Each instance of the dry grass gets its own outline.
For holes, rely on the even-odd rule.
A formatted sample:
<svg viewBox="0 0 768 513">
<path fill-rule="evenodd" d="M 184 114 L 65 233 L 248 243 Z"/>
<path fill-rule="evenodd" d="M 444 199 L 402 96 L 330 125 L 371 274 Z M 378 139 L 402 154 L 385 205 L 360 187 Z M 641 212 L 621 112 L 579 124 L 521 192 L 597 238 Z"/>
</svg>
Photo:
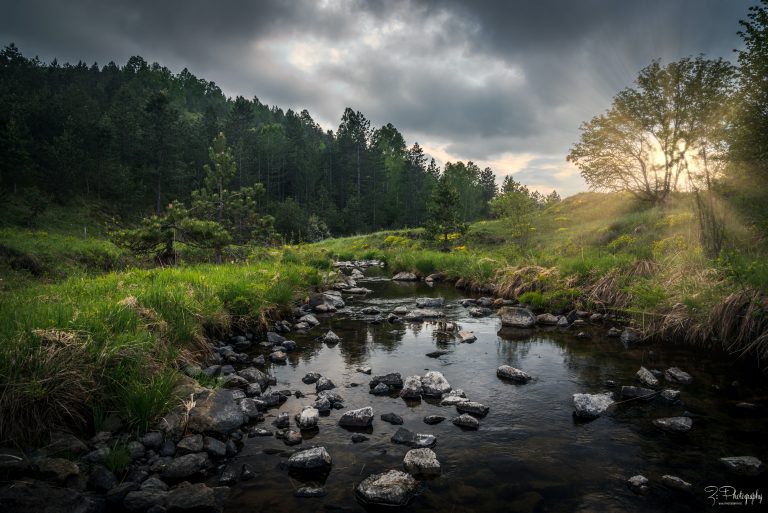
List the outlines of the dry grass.
<svg viewBox="0 0 768 513">
<path fill-rule="evenodd" d="M 511 299 L 516 299 L 521 295 L 527 292 L 543 292 L 554 286 L 559 278 L 559 273 L 557 269 L 531 265 L 517 268 L 507 268 L 500 270 L 497 274 L 496 296 Z"/>
</svg>

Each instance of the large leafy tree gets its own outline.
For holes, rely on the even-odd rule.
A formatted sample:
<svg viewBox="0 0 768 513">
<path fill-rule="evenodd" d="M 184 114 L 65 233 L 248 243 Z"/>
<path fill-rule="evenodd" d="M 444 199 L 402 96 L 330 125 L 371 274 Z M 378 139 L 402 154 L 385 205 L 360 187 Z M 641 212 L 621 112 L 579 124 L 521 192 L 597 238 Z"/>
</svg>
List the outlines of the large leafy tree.
<svg viewBox="0 0 768 513">
<path fill-rule="evenodd" d="M 723 98 L 727 96 L 732 86 L 734 73 L 733 67 L 723 59 L 711 60 L 699 57 L 682 59 L 663 66 L 657 60 L 639 72 L 635 87 L 626 89 L 617 94 L 609 111 L 582 125 L 580 140 L 572 147 L 567 159 L 578 166 L 584 179 L 593 189 L 630 192 L 642 200 L 658 203 L 664 201 L 673 192 L 678 190 L 682 178 L 687 172 L 687 157 L 709 143 L 711 132 L 703 129 L 714 117 L 713 112 L 721 112 Z"/>
</svg>

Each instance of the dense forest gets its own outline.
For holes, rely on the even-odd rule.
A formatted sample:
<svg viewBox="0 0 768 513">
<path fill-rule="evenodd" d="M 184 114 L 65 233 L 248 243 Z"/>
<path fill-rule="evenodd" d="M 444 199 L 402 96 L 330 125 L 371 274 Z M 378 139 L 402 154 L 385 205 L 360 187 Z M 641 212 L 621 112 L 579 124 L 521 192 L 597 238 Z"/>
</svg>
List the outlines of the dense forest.
<svg viewBox="0 0 768 513">
<path fill-rule="evenodd" d="M 441 171 L 416 142 L 409 147 L 401 133 L 391 123 L 374 129 L 364 114 L 347 107 L 336 131 L 324 131 L 305 109 L 299 113 L 265 105 L 256 98 L 227 98 L 216 84 L 196 77 L 186 69 L 177 74 L 162 66 L 134 56 L 122 67 L 112 62 L 106 65 L 45 63 L 36 58 L 26 58 L 13 43 L 0 52 L 0 176 L 0 194 L 12 194 L 33 209 L 50 201 L 67 202 L 78 199 L 106 204 L 128 220 L 153 213 L 161 216 L 171 201 L 190 202 L 194 192 L 205 188 L 205 166 L 211 164 L 209 148 L 221 132 L 236 169 L 223 185 L 229 192 L 255 187 L 254 207 L 262 214 L 274 216 L 274 228 L 288 240 L 308 239 L 308 224 L 314 233 L 346 234 L 420 225 L 426 220 L 428 199 Z M 461 197 L 461 217 L 464 222 L 474 220 L 488 213 L 488 202 L 496 193 L 494 172 L 469 162 L 446 163 L 445 173 Z"/>
</svg>

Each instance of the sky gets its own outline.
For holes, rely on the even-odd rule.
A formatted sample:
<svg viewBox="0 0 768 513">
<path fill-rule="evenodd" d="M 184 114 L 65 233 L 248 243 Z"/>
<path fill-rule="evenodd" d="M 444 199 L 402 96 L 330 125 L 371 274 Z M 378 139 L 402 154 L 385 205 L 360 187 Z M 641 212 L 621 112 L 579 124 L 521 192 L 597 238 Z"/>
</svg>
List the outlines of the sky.
<svg viewBox="0 0 768 513">
<path fill-rule="evenodd" d="M 493 168 L 499 180 L 508 173 L 530 187 L 546 193 L 554 189 L 565 196 L 587 189 L 576 168 L 564 160 L 571 145 L 578 140 L 580 124 L 605 111 L 618 91 L 631 85 L 639 70 L 656 58 L 665 63 L 687 56 L 702 54 L 735 60 L 734 49 L 741 47 L 738 21 L 757 0 L 537 0 L 533 1 L 383 0 L 357 1 L 313 0 L 207 1 L 191 0 L 66 0 L 0 1 L 0 45 L 15 43 L 24 54 L 46 60 L 125 63 L 132 54 L 179 71 L 186 67 L 196 76 L 215 82 L 229 96 L 258 97 L 261 102 L 299 111 L 306 108 L 325 129 L 337 129 L 345 106 L 363 112 L 375 127 L 391 123 L 403 133 L 409 145 L 416 141 L 439 163 L 462 160 Z"/>
</svg>

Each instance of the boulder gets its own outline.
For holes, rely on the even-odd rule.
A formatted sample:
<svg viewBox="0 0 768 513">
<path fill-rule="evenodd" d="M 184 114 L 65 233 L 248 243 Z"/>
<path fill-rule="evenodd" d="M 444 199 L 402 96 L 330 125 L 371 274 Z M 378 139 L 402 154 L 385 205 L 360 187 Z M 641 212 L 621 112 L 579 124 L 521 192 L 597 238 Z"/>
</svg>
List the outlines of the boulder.
<svg viewBox="0 0 768 513">
<path fill-rule="evenodd" d="M 752 456 L 736 456 L 734 457 L 726 457 L 720 458 L 720 462 L 729 470 L 737 474 L 749 476 L 757 476 L 765 470 L 761 460 Z"/>
<path fill-rule="evenodd" d="M 332 464 L 331 457 L 325 448 L 321 446 L 298 451 L 291 456 L 288 460 L 288 466 L 289 470 L 299 472 L 325 472 L 329 471 Z"/>
<path fill-rule="evenodd" d="M 283 440 L 284 444 L 289 446 L 296 445 L 302 443 L 303 439 L 300 433 L 292 430 L 286 430 L 278 437 Z"/>
<path fill-rule="evenodd" d="M 334 383 L 329 379 L 325 377 L 320 377 L 316 383 L 316 391 L 319 392 L 332 389 L 336 387 Z"/>
<path fill-rule="evenodd" d="M 195 433 L 214 433 L 225 435 L 243 425 L 247 420 L 243 412 L 233 397 L 233 391 L 228 389 L 216 389 L 205 398 L 197 400 L 195 407 L 189 413 L 188 431 Z"/>
<path fill-rule="evenodd" d="M 627 479 L 627 485 L 634 493 L 642 495 L 646 494 L 649 490 L 648 486 L 649 480 L 645 477 L 641 475 L 636 475 Z"/>
<path fill-rule="evenodd" d="M 302 378 L 302 382 L 306 384 L 311 384 L 315 383 L 322 377 L 319 373 L 315 372 L 311 372 L 307 374 Z"/>
<path fill-rule="evenodd" d="M 208 455 L 213 458 L 224 458 L 226 455 L 226 444 L 219 440 L 211 437 L 205 436 L 204 441 L 203 448 Z"/>
<path fill-rule="evenodd" d="M 306 314 L 299 318 L 297 322 L 308 324 L 311 328 L 320 324 L 319 320 L 313 315 L 311 314 Z"/>
<path fill-rule="evenodd" d="M 197 434 L 184 437 L 178 442 L 176 447 L 178 455 L 183 455 L 202 451 L 204 443 L 203 441 L 203 437 L 201 434 Z"/>
<path fill-rule="evenodd" d="M 446 419 L 446 417 L 439 415 L 429 415 L 424 417 L 423 422 L 429 425 L 433 425 L 438 424 L 442 422 Z"/>
<path fill-rule="evenodd" d="M 419 484 L 411 475 L 401 471 L 391 470 L 386 472 L 369 476 L 359 483 L 355 489 L 356 496 L 361 503 L 371 506 L 400 507 L 407 505 L 417 494 L 419 490 Z"/>
<path fill-rule="evenodd" d="M 660 418 L 653 420 L 653 424 L 660 429 L 672 433 L 684 433 L 690 430 L 692 426 L 692 420 L 690 417 L 681 416 L 677 417 Z"/>
<path fill-rule="evenodd" d="M 644 367 L 642 365 L 636 374 L 638 381 L 645 386 L 649 388 L 657 388 L 659 385 L 659 380 L 655 377 L 653 373 Z"/>
<path fill-rule="evenodd" d="M 395 425 L 403 425 L 403 418 L 395 413 L 387 413 L 380 416 L 381 420 L 389 423 Z"/>
<path fill-rule="evenodd" d="M 606 335 L 607 337 L 612 338 L 619 338 L 621 335 L 622 331 L 615 327 L 611 327 L 608 331 Z"/>
<path fill-rule="evenodd" d="M 551 313 L 545 313 L 536 316 L 536 322 L 541 325 L 552 326 L 557 325 L 559 318 Z"/>
<path fill-rule="evenodd" d="M 333 332 L 333 331 L 329 330 L 322 338 L 322 341 L 327 344 L 331 344 L 331 345 L 339 343 L 341 341 L 340 337 Z"/>
<path fill-rule="evenodd" d="M 654 390 L 646 388 L 633 386 L 622 386 L 620 393 L 623 398 L 640 398 L 646 400 L 651 400 L 655 397 L 658 392 Z"/>
<path fill-rule="evenodd" d="M 422 384 L 420 376 L 408 376 L 405 380 L 405 382 L 400 393 L 400 397 L 407 399 L 420 399 L 422 392 Z"/>
<path fill-rule="evenodd" d="M 341 417 L 338 422 L 340 426 L 350 428 L 365 428 L 371 426 L 374 416 L 372 407 L 366 407 L 345 412 Z"/>
<path fill-rule="evenodd" d="M 593 419 L 599 417 L 610 406 L 614 403 L 611 392 L 599 394 L 591 394 L 581 393 L 573 394 L 573 399 L 575 410 L 574 415 L 579 418 L 586 419 Z"/>
<path fill-rule="evenodd" d="M 468 429 L 475 430 L 479 429 L 480 422 L 474 417 L 468 414 L 462 414 L 452 419 L 453 424 L 462 428 Z"/>
<path fill-rule="evenodd" d="M 383 383 L 379 383 L 373 388 L 369 391 L 370 394 L 377 395 L 387 395 L 391 392 L 390 391 L 389 387 Z"/>
<path fill-rule="evenodd" d="M 285 363 L 287 359 L 287 355 L 284 351 L 280 350 L 270 353 L 269 357 L 272 362 L 277 363 Z"/>
<path fill-rule="evenodd" d="M 405 471 L 412 475 L 425 476 L 433 476 L 441 474 L 441 466 L 435 453 L 428 448 L 409 449 L 404 458 L 403 463 Z"/>
<path fill-rule="evenodd" d="M 297 425 L 301 430 L 305 430 L 316 429 L 319 418 L 319 412 L 316 408 L 310 407 L 305 407 L 302 411 L 298 416 Z"/>
<path fill-rule="evenodd" d="M 165 479 L 182 479 L 190 477 L 201 472 L 209 466 L 210 462 L 207 453 L 194 453 L 175 458 L 161 469 L 160 476 Z"/>
<path fill-rule="evenodd" d="M 519 383 L 526 383 L 532 379 L 530 375 L 525 372 L 521 370 L 508 365 L 503 365 L 497 368 L 497 377 Z"/>
<path fill-rule="evenodd" d="M 686 372 L 676 367 L 671 367 L 666 370 L 664 374 L 665 379 L 670 382 L 682 384 L 690 384 L 693 380 L 692 376 Z"/>
<path fill-rule="evenodd" d="M 474 333 L 474 332 L 466 330 L 460 330 L 458 333 L 458 338 L 459 342 L 466 343 L 475 342 L 477 338 Z"/>
<path fill-rule="evenodd" d="M 569 322 L 567 318 L 567 317 L 561 315 L 561 316 L 558 317 L 558 320 L 556 326 L 560 328 L 566 328 L 569 326 Z"/>
<path fill-rule="evenodd" d="M 504 326 L 516 328 L 531 328 L 535 326 L 536 322 L 536 316 L 528 309 L 520 307 L 502 307 L 498 313 L 501 318 L 502 324 Z"/>
<path fill-rule="evenodd" d="M 451 386 L 441 372 L 437 371 L 429 371 L 420 379 L 421 387 L 421 391 L 422 395 L 430 397 L 442 397 L 442 395 L 448 393 L 452 388 Z"/>
<path fill-rule="evenodd" d="M 470 306 L 467 311 L 470 316 L 476 318 L 486 317 L 492 314 L 494 312 L 490 308 L 482 306 L 483 307 L 475 306 Z"/>
<path fill-rule="evenodd" d="M 148 449 L 155 450 L 155 451 L 159 450 L 163 442 L 163 434 L 157 431 L 153 431 L 145 434 L 140 440 L 143 445 Z"/>
<path fill-rule="evenodd" d="M 409 272 L 400 272 L 396 274 L 392 277 L 393 282 L 394 281 L 418 281 L 419 278 L 413 273 Z"/>
<path fill-rule="evenodd" d="M 489 411 L 489 407 L 477 402 L 469 401 L 457 403 L 456 408 L 459 413 L 467 413 L 477 417 L 485 417 Z"/>
</svg>

